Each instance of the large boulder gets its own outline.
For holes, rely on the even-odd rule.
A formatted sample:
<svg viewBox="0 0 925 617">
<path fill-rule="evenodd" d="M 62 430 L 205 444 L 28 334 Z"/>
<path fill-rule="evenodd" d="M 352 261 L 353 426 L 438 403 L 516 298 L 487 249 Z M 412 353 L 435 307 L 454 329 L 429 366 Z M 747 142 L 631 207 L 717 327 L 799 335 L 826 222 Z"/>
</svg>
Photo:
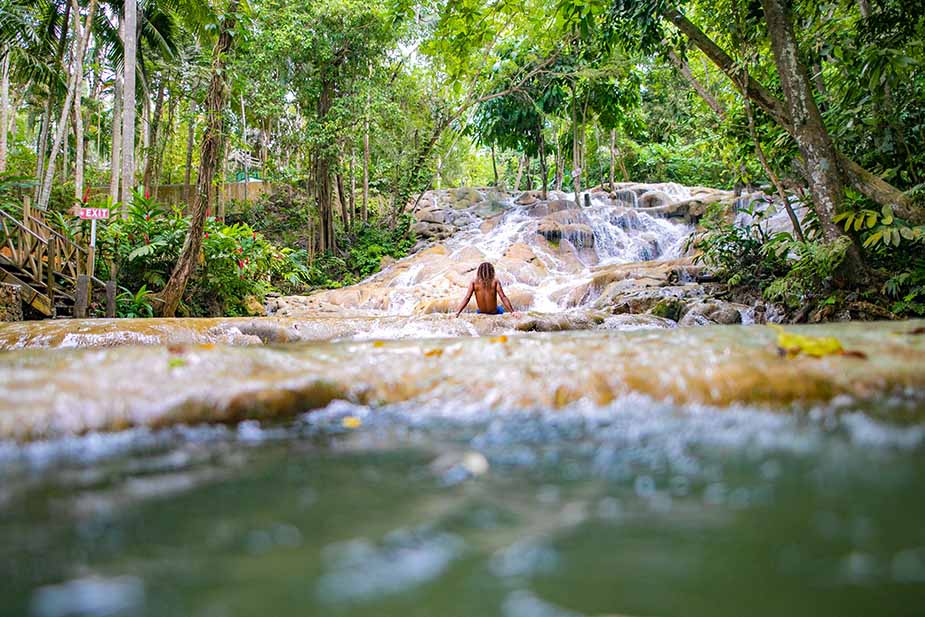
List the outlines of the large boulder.
<svg viewBox="0 0 925 617">
<path fill-rule="evenodd" d="M 483 200 L 482 196 L 476 189 L 469 187 L 460 187 L 451 193 L 451 207 L 455 209 L 464 209 L 472 207 Z"/>
<path fill-rule="evenodd" d="M 655 190 L 644 192 L 638 199 L 638 207 L 644 208 L 665 206 L 670 205 L 673 201 L 669 195 L 661 191 Z"/>
<path fill-rule="evenodd" d="M 716 324 L 737 324 L 742 322 L 742 310 L 748 307 L 716 300 L 707 300 L 690 305 L 679 322 L 680 326 L 692 326 Z"/>
<path fill-rule="evenodd" d="M 419 222 L 442 224 L 446 223 L 448 218 L 448 213 L 442 210 L 422 210 L 417 213 L 416 217 Z"/>
</svg>

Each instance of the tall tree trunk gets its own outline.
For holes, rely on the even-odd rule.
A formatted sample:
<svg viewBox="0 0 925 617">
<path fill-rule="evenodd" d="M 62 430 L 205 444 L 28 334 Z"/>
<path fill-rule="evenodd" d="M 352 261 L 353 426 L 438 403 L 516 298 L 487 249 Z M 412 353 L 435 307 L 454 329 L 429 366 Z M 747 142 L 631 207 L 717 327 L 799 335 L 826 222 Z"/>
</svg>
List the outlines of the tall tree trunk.
<svg viewBox="0 0 925 617">
<path fill-rule="evenodd" d="M 37 148 L 36 183 L 34 191 L 34 200 L 38 204 L 43 186 L 43 176 L 49 151 L 49 139 L 51 134 L 52 120 L 56 90 L 54 82 L 48 82 L 49 95 L 46 100 Z M 70 17 L 72 5 L 68 2 L 65 7 L 59 39 L 55 66 L 63 65 L 65 53 L 67 49 L 68 34 L 70 30 Z"/>
<path fill-rule="evenodd" d="M 796 141 L 803 157 L 807 179 L 824 235 L 827 239 L 833 240 L 842 234 L 833 220 L 839 209 L 844 191 L 835 151 L 829 135 L 822 123 L 821 116 L 813 96 L 809 75 L 799 59 L 799 54 L 787 0 L 762 0 L 773 51 Z"/>
<path fill-rule="evenodd" d="M 122 106 L 122 89 L 121 76 L 114 76 L 112 123 L 112 136 L 110 166 L 111 165 L 109 194 L 113 204 L 118 203 L 120 196 L 119 186 L 121 156 Z"/>
<path fill-rule="evenodd" d="M 615 139 L 616 129 L 612 128 L 610 131 L 609 156 L 610 160 L 609 171 L 609 180 L 610 190 L 612 193 L 615 189 Z"/>
<path fill-rule="evenodd" d="M 925 220 L 925 209 L 915 206 L 907 195 L 878 176 L 866 170 L 846 156 L 836 151 L 838 163 L 845 175 L 847 181 L 857 190 L 880 205 L 890 205 L 898 216 L 911 221 L 918 222 Z M 740 70 L 734 60 L 702 31 L 675 8 L 667 7 L 662 12 L 662 16 L 673 24 L 683 33 L 739 88 L 737 76 Z M 753 102 L 791 135 L 795 137 L 793 124 L 789 112 L 783 102 L 776 98 L 763 86 L 750 75 L 744 85 L 743 95 L 750 97 Z"/>
<path fill-rule="evenodd" d="M 540 170 L 542 181 L 542 188 L 541 199 L 545 201 L 548 197 L 548 182 L 547 159 L 545 149 L 545 138 L 541 129 L 539 136 L 539 152 Z"/>
<path fill-rule="evenodd" d="M 686 61 L 681 57 L 676 54 L 674 50 L 669 49 L 668 56 L 672 63 L 691 86 L 701 97 L 722 121 L 726 119 L 726 113 L 725 109 L 701 83 L 696 78 L 691 71 Z"/>
<path fill-rule="evenodd" d="M 42 210 L 46 210 L 50 198 L 51 188 L 54 176 L 56 154 L 61 147 L 67 130 L 68 120 L 74 100 L 78 84 L 82 77 L 83 69 L 83 59 L 90 36 L 97 0 L 90 0 L 86 22 L 82 33 L 78 28 L 75 32 L 76 43 L 73 64 L 68 82 L 68 88 L 56 131 L 55 137 L 48 161 L 37 207 Z M 72 0 L 74 17 L 79 28 L 79 10 L 76 4 L 76 0 Z"/>
<path fill-rule="evenodd" d="M 38 202 L 40 195 L 45 164 L 48 152 L 48 142 L 51 122 L 52 104 L 52 98 L 50 95 L 46 101 L 41 120 L 40 128 L 36 145 L 36 169 L 35 173 L 36 185 L 34 189 L 33 198 L 35 202 Z"/>
<path fill-rule="evenodd" d="M 184 185 L 184 201 L 187 205 L 191 204 L 190 198 L 191 186 L 191 178 L 192 160 L 195 131 L 196 103 L 191 99 L 189 103 L 190 107 L 190 113 L 188 121 L 187 140 L 185 164 Z"/>
<path fill-rule="evenodd" d="M 335 176 L 338 193 L 338 199 L 340 204 L 342 221 L 346 232 L 351 228 L 351 222 L 349 212 L 349 206 L 347 197 L 344 188 L 342 174 L 338 172 Z"/>
<path fill-rule="evenodd" d="M 523 157 L 519 158 L 518 162 L 518 166 L 514 183 L 513 188 L 514 191 L 520 191 L 520 183 L 522 178 L 524 165 L 527 158 L 525 154 Z"/>
<path fill-rule="evenodd" d="M 363 173 L 362 217 L 364 222 L 368 221 L 369 176 L 370 151 L 369 138 L 369 119 L 368 115 L 369 95 L 367 92 L 367 109 L 364 120 L 364 135 L 363 140 L 364 148 Z"/>
<path fill-rule="evenodd" d="M 350 182 L 349 207 L 351 219 L 355 221 L 357 219 L 356 198 L 356 186 L 355 163 L 355 153 L 352 149 L 349 164 L 349 178 Z"/>
<path fill-rule="evenodd" d="M 166 130 L 158 130 L 159 138 L 156 147 L 154 166 L 151 181 L 153 188 L 152 192 L 156 200 L 159 189 L 163 165 L 164 154 L 172 138 L 174 132 L 175 116 L 178 100 L 175 96 L 171 96 L 168 105 L 166 124 Z M 168 183 L 170 182 L 170 178 L 168 178 Z"/>
<path fill-rule="evenodd" d="M 161 117 L 163 109 L 164 96 L 165 92 L 165 79 L 162 77 L 159 81 L 154 109 L 152 116 L 148 125 L 148 135 L 147 139 L 145 163 L 143 178 L 143 184 L 145 191 L 150 193 L 155 182 L 154 178 L 158 148 Z"/>
<path fill-rule="evenodd" d="M 575 86 L 571 83 L 572 97 L 572 123 L 573 135 L 572 144 L 573 148 L 572 157 L 572 178 L 575 201 L 576 205 L 581 206 L 580 200 L 581 184 L 580 176 L 582 172 L 580 160 L 580 145 L 578 115 L 578 104 L 576 99 Z"/>
<path fill-rule="evenodd" d="M 332 173 L 329 155 L 320 152 L 315 158 L 315 181 L 316 199 L 321 219 L 321 229 L 323 250 L 336 251 L 336 243 L 332 200 L 333 196 Z M 317 105 L 317 116 L 321 124 L 325 121 L 332 105 L 335 88 L 334 82 L 328 78 L 323 78 L 321 91 Z"/>
<path fill-rule="evenodd" d="M 561 192 L 564 173 L 564 162 L 561 151 L 561 144 L 559 138 L 558 131 L 556 131 L 555 174 L 554 189 Z"/>
<path fill-rule="evenodd" d="M 808 73 L 799 58 L 799 52 L 791 19 L 788 0 L 762 0 L 773 51 L 790 117 L 793 123 L 794 135 L 804 160 L 805 170 L 817 215 L 825 238 L 831 241 L 842 235 L 842 231 L 833 220 L 837 214 L 844 196 L 844 189 L 836 152 L 814 99 Z M 853 244 L 847 256 L 845 265 L 849 276 L 856 276 L 862 268 L 860 254 Z"/>
<path fill-rule="evenodd" d="M 159 312 L 164 316 L 173 317 L 195 270 L 202 245 L 203 233 L 211 198 L 212 181 L 220 161 L 222 134 L 222 113 L 227 97 L 226 71 L 227 57 L 234 43 L 233 31 L 236 25 L 239 0 L 231 0 L 220 26 L 218 39 L 213 50 L 210 84 L 206 98 L 207 123 L 202 143 L 196 197 L 193 205 L 190 225 L 181 254 L 171 275 L 161 294 L 162 305 Z"/>
<path fill-rule="evenodd" d="M 7 167 L 8 134 L 10 109 L 9 90 L 10 64 L 10 57 L 8 52 L 3 58 L 0 68 L 0 173 L 5 172 Z"/>
<path fill-rule="evenodd" d="M 493 143 L 491 146 L 491 157 L 493 173 L 494 183 L 493 181 L 493 186 L 497 188 L 499 180 L 496 161 L 495 147 Z"/>
<path fill-rule="evenodd" d="M 121 154 L 121 185 L 120 200 L 126 204 L 130 203 L 135 180 L 135 127 L 136 105 L 136 70 L 137 48 L 137 0 L 125 0 L 124 5 L 124 12 L 120 26 L 123 38 L 124 60 L 122 116 L 123 120 Z"/>
<path fill-rule="evenodd" d="M 77 94 L 75 95 L 73 111 L 74 119 L 75 153 L 74 193 L 76 201 L 82 201 L 84 192 L 85 152 L 83 114 L 81 100 L 82 78 L 79 81 Z"/>
</svg>

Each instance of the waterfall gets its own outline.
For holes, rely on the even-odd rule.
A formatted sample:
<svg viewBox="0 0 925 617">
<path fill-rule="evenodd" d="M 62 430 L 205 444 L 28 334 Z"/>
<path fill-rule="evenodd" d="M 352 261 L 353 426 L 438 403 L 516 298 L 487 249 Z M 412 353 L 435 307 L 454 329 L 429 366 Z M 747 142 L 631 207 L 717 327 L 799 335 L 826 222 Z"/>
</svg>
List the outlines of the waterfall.
<svg viewBox="0 0 925 617">
<path fill-rule="evenodd" d="M 371 279 L 383 288 L 387 298 L 360 300 L 358 308 L 374 309 L 377 314 L 409 316 L 421 312 L 449 312 L 454 309 L 480 261 L 489 261 L 495 264 L 499 279 L 518 308 L 541 312 L 557 312 L 580 304 L 583 289 L 593 280 L 595 269 L 616 265 L 678 258 L 692 229 L 689 225 L 653 215 L 638 207 L 641 194 L 650 202 L 656 193 L 661 200 L 679 201 L 690 198 L 690 191 L 681 185 L 664 183 L 648 185 L 623 185 L 611 196 L 605 192 L 590 192 L 590 207 L 580 207 L 552 191 L 548 201 L 537 200 L 530 192 L 514 197 L 480 192 L 481 201 L 454 208 L 452 191 L 435 192 L 429 199 L 429 210 L 421 216 L 422 220 L 461 220 L 458 229 L 443 241 L 389 266 Z"/>
</svg>

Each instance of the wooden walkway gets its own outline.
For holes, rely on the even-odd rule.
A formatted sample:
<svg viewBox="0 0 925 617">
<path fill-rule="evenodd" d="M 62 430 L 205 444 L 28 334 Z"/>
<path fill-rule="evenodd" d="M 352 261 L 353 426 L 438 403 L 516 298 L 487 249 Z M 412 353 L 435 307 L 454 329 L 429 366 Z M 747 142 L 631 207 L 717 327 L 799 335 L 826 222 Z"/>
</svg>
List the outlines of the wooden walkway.
<svg viewBox="0 0 925 617">
<path fill-rule="evenodd" d="M 87 273 L 87 250 L 47 225 L 38 213 L 25 213 L 25 221 L 0 209 L 0 282 L 19 286 L 23 303 L 44 317 L 73 317 L 78 299 L 78 279 Z M 105 288 L 105 283 L 92 277 L 88 283 Z"/>
</svg>

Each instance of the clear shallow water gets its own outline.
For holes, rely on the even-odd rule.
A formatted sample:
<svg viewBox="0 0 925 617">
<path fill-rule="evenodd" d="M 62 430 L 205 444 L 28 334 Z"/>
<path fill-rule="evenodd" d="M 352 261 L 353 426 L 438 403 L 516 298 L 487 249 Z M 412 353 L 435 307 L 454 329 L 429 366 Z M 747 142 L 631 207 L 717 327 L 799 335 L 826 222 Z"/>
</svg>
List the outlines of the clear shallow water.
<svg viewBox="0 0 925 617">
<path fill-rule="evenodd" d="M 556 412 L 496 414 L 477 406 L 393 407 L 377 410 L 340 403 L 285 423 L 130 431 L 0 448 L 0 573 L 3 615 L 497 615 L 507 617 L 561 615 L 921 615 L 925 589 L 925 428 L 880 423 L 842 403 L 838 414 L 822 408 L 799 414 L 770 413 L 742 408 L 676 407 L 631 395 L 603 408 L 582 403 Z"/>
</svg>

